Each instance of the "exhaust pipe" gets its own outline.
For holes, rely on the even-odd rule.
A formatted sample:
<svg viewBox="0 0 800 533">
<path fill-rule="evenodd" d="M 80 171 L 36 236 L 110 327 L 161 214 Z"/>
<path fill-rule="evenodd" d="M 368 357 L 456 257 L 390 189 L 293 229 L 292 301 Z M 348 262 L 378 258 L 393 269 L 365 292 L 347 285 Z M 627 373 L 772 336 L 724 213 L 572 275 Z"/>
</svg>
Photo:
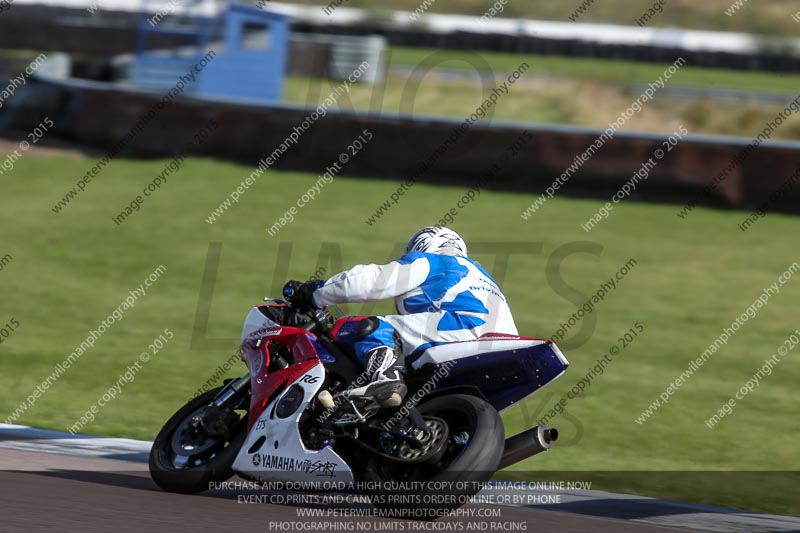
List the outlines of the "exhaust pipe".
<svg viewBox="0 0 800 533">
<path fill-rule="evenodd" d="M 541 424 L 535 427 L 508 438 L 505 442 L 504 453 L 497 470 L 503 469 L 511 465 L 540 453 L 548 450 L 551 446 L 558 438 L 558 431 L 554 428 L 550 428 Z"/>
</svg>

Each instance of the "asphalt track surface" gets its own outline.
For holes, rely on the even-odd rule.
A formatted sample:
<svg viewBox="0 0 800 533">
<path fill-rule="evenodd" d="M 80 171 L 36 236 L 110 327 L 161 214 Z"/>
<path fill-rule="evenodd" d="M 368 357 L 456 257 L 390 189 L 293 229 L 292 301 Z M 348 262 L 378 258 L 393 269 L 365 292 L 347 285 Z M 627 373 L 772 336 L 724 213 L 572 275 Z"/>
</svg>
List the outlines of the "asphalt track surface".
<svg viewBox="0 0 800 533">
<path fill-rule="evenodd" d="M 146 463 L 151 443 L 137 440 L 78 435 L 14 425 L 0 424 L 0 532 L 88 532 L 277 531 L 335 533 L 341 531 L 464 531 L 609 532 L 651 532 L 708 531 L 723 533 L 800 533 L 800 518 L 764 514 L 601 491 L 564 488 L 519 488 L 495 482 L 482 491 L 475 501 L 495 503 L 472 503 L 457 510 L 455 514 L 432 522 L 394 520 L 374 516 L 374 510 L 364 499 L 351 495 L 269 492 L 240 486 L 218 487 L 198 495 L 180 495 L 163 492 L 150 479 Z M 516 496 L 517 505 L 497 505 L 498 496 Z M 326 497 L 341 501 L 320 501 Z"/>
<path fill-rule="evenodd" d="M 191 496 L 164 493 L 150 479 L 145 464 L 107 459 L 3 449 L 0 453 L 0 487 L 3 515 L 0 519 L 0 531 L 17 532 L 116 532 L 277 531 L 496 531 L 500 530 L 574 533 L 582 532 L 661 533 L 687 531 L 614 519 L 593 517 L 533 508 L 469 505 L 476 515 L 482 512 L 501 515 L 489 517 L 450 517 L 431 522 L 413 522 L 365 516 L 334 516 L 368 509 L 363 505 L 344 506 L 327 517 L 299 517 L 298 507 L 283 505 L 238 503 L 243 492 L 221 490 Z"/>
</svg>

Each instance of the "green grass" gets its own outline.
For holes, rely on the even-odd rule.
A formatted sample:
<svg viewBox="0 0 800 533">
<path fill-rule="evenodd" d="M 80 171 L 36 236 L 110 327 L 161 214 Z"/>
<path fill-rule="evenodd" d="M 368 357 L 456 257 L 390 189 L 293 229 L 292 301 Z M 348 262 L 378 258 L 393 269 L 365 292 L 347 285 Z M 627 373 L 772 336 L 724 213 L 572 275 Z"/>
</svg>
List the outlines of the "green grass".
<svg viewBox="0 0 800 533">
<path fill-rule="evenodd" d="M 326 262 L 330 272 L 360 262 L 381 262 L 418 227 L 435 222 L 465 192 L 460 188 L 417 184 L 385 218 L 371 228 L 363 221 L 398 185 L 393 182 L 338 177 L 275 238 L 264 232 L 317 178 L 312 175 L 269 172 L 214 226 L 204 220 L 251 171 L 249 167 L 198 159 L 188 160 L 178 175 L 119 228 L 110 220 L 163 168 L 164 161 L 114 161 L 63 213 L 56 215 L 49 209 L 94 161 L 27 156 L 3 180 L 4 209 L 0 213 L 0 256 L 14 256 L 0 273 L 3 301 L 0 325 L 14 318 L 21 327 L 0 345 L 0 411 L 4 419 L 158 264 L 168 270 L 122 321 L 116 324 L 19 419 L 20 423 L 65 431 L 91 406 L 166 327 L 176 334 L 83 432 L 148 439 L 234 349 L 246 310 L 289 277 L 303 279 L 317 268 L 322 243 L 338 243 L 342 256 Z M 633 423 L 638 414 L 768 286 L 797 259 L 797 218 L 770 214 L 744 234 L 735 227 L 745 213 L 698 209 L 684 222 L 675 216 L 676 206 L 624 202 L 588 236 L 579 228 L 603 202 L 554 198 L 527 223 L 518 216 L 536 195 L 486 192 L 458 214 L 453 225 L 470 242 L 542 243 L 542 253 L 511 255 L 503 284 L 521 333 L 549 337 L 576 309 L 576 296 L 547 284 L 548 261 L 563 244 L 589 240 L 602 246 L 602 254 L 577 251 L 565 257 L 560 273 L 567 285 L 588 296 L 632 256 L 639 264 L 597 308 L 596 328 L 587 343 L 576 347 L 572 333 L 560 344 L 572 365 L 567 374 L 527 401 L 528 412 L 545 409 L 578 382 L 619 337 L 638 320 L 646 331 L 578 398 L 567 404 L 568 415 L 550 421 L 562 431 L 562 441 L 551 451 L 512 468 L 517 471 L 788 470 L 797 466 L 796 384 L 800 378 L 796 355 L 788 358 L 713 431 L 703 425 L 796 327 L 800 279 L 791 281 L 644 425 Z M 717 492 L 700 484 L 692 486 L 600 479 L 594 488 L 624 489 L 657 496 L 800 514 L 796 501 L 787 501 L 787 492 L 729 486 Z M 217 349 L 190 344 L 208 247 L 216 241 L 223 245 L 206 337 L 231 340 Z M 287 274 L 275 274 L 280 242 L 294 243 Z M 505 414 L 507 432 L 513 433 L 526 427 L 521 407 Z M 495 257 L 484 253 L 476 257 L 491 271 L 496 270 Z M 385 301 L 378 310 L 386 313 L 392 306 Z"/>
<path fill-rule="evenodd" d="M 405 66 L 430 65 L 434 67 L 467 70 L 475 70 L 475 65 L 487 65 L 496 73 L 509 73 L 517 69 L 523 60 L 532 66 L 525 76 L 541 76 L 626 84 L 648 84 L 658 79 L 670 63 L 649 63 L 621 60 L 491 52 L 471 52 L 408 47 L 393 47 L 388 50 L 387 63 L 393 66 Z M 730 89 L 797 94 L 800 83 L 800 75 L 684 66 L 667 82 L 672 86 L 681 86 L 720 89 Z"/>
<path fill-rule="evenodd" d="M 489 95 L 494 85 L 507 81 L 505 73 L 518 69 L 522 62 L 529 64 L 520 81 L 503 94 L 489 112 L 490 120 L 529 123 L 545 123 L 604 128 L 627 110 L 643 91 L 633 86 L 650 84 L 660 79 L 668 65 L 623 61 L 489 53 L 447 51 L 413 48 L 391 48 L 386 57 L 387 65 L 409 67 L 423 66 L 412 73 L 390 71 L 384 83 L 376 85 L 356 84 L 337 100 L 336 107 L 347 110 L 368 110 L 375 113 L 445 116 L 463 119 L 475 111 Z M 694 133 L 754 137 L 784 109 L 784 105 L 715 100 L 710 98 L 674 98 L 662 90 L 625 124 L 628 131 L 646 131 L 670 134 L 682 126 Z M 785 75 L 754 72 L 704 69 L 685 66 L 666 82 L 669 87 L 683 86 L 712 89 L 730 89 L 786 93 L 786 105 L 800 86 L 800 75 Z M 284 92 L 287 102 L 317 106 L 339 85 L 339 81 L 289 77 Z M 474 69 L 491 70 L 498 74 L 498 81 L 489 80 L 485 92 L 477 79 L 436 76 L 435 68 Z M 775 139 L 800 139 L 800 118 L 796 115 L 787 120 L 774 134 Z"/>
</svg>

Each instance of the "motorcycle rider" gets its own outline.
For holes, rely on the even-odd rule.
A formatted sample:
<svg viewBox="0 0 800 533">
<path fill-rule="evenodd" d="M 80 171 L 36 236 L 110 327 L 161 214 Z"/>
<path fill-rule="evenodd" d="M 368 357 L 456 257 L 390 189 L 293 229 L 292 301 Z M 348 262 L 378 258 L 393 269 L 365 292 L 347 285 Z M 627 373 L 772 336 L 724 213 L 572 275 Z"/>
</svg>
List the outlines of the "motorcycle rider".
<svg viewBox="0 0 800 533">
<path fill-rule="evenodd" d="M 412 360 L 432 345 L 450 342 L 474 340 L 487 333 L 518 334 L 510 309 L 496 282 L 478 263 L 467 256 L 467 245 L 455 231 L 441 226 L 429 226 L 417 231 L 408 242 L 405 255 L 385 265 L 357 265 L 324 281 L 295 282 L 294 301 L 305 307 L 319 308 L 335 304 L 367 302 L 393 297 L 399 314 L 364 318 L 347 324 L 335 333 L 337 341 L 350 343 L 359 359 L 364 363 L 371 381 L 363 386 L 351 389 L 346 394 L 352 398 L 372 399 L 384 407 L 399 407 L 407 391 L 403 378 L 406 360 Z"/>
</svg>

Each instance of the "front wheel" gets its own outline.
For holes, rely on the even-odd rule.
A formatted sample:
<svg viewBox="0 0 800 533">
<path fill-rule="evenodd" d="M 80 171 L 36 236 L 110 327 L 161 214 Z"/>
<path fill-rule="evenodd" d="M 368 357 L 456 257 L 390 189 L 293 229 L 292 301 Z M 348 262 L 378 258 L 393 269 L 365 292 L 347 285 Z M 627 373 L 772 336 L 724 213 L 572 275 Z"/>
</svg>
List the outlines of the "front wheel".
<svg viewBox="0 0 800 533">
<path fill-rule="evenodd" d="M 504 451 L 505 439 L 503 422 L 495 408 L 482 399 L 469 395 L 458 394 L 438 397 L 419 405 L 418 411 L 427 420 L 434 418 L 444 421 L 447 425 L 448 441 L 443 454 L 437 454 L 436 462 L 413 465 L 375 459 L 372 463 L 372 475 L 384 482 L 398 482 L 392 489 L 370 494 L 373 504 L 382 515 L 388 513 L 397 518 L 435 519 L 468 502 L 496 472 Z"/>
<path fill-rule="evenodd" d="M 234 408 L 214 412 L 213 424 L 211 435 L 199 420 L 209 409 L 214 399 L 223 387 L 219 387 L 196 397 L 185 405 L 168 420 L 157 436 L 150 451 L 149 466 L 151 476 L 157 485 L 166 491 L 189 494 L 201 492 L 208 489 L 210 482 L 223 481 L 233 476 L 232 465 L 245 439 L 247 422 L 246 411 Z"/>
</svg>

